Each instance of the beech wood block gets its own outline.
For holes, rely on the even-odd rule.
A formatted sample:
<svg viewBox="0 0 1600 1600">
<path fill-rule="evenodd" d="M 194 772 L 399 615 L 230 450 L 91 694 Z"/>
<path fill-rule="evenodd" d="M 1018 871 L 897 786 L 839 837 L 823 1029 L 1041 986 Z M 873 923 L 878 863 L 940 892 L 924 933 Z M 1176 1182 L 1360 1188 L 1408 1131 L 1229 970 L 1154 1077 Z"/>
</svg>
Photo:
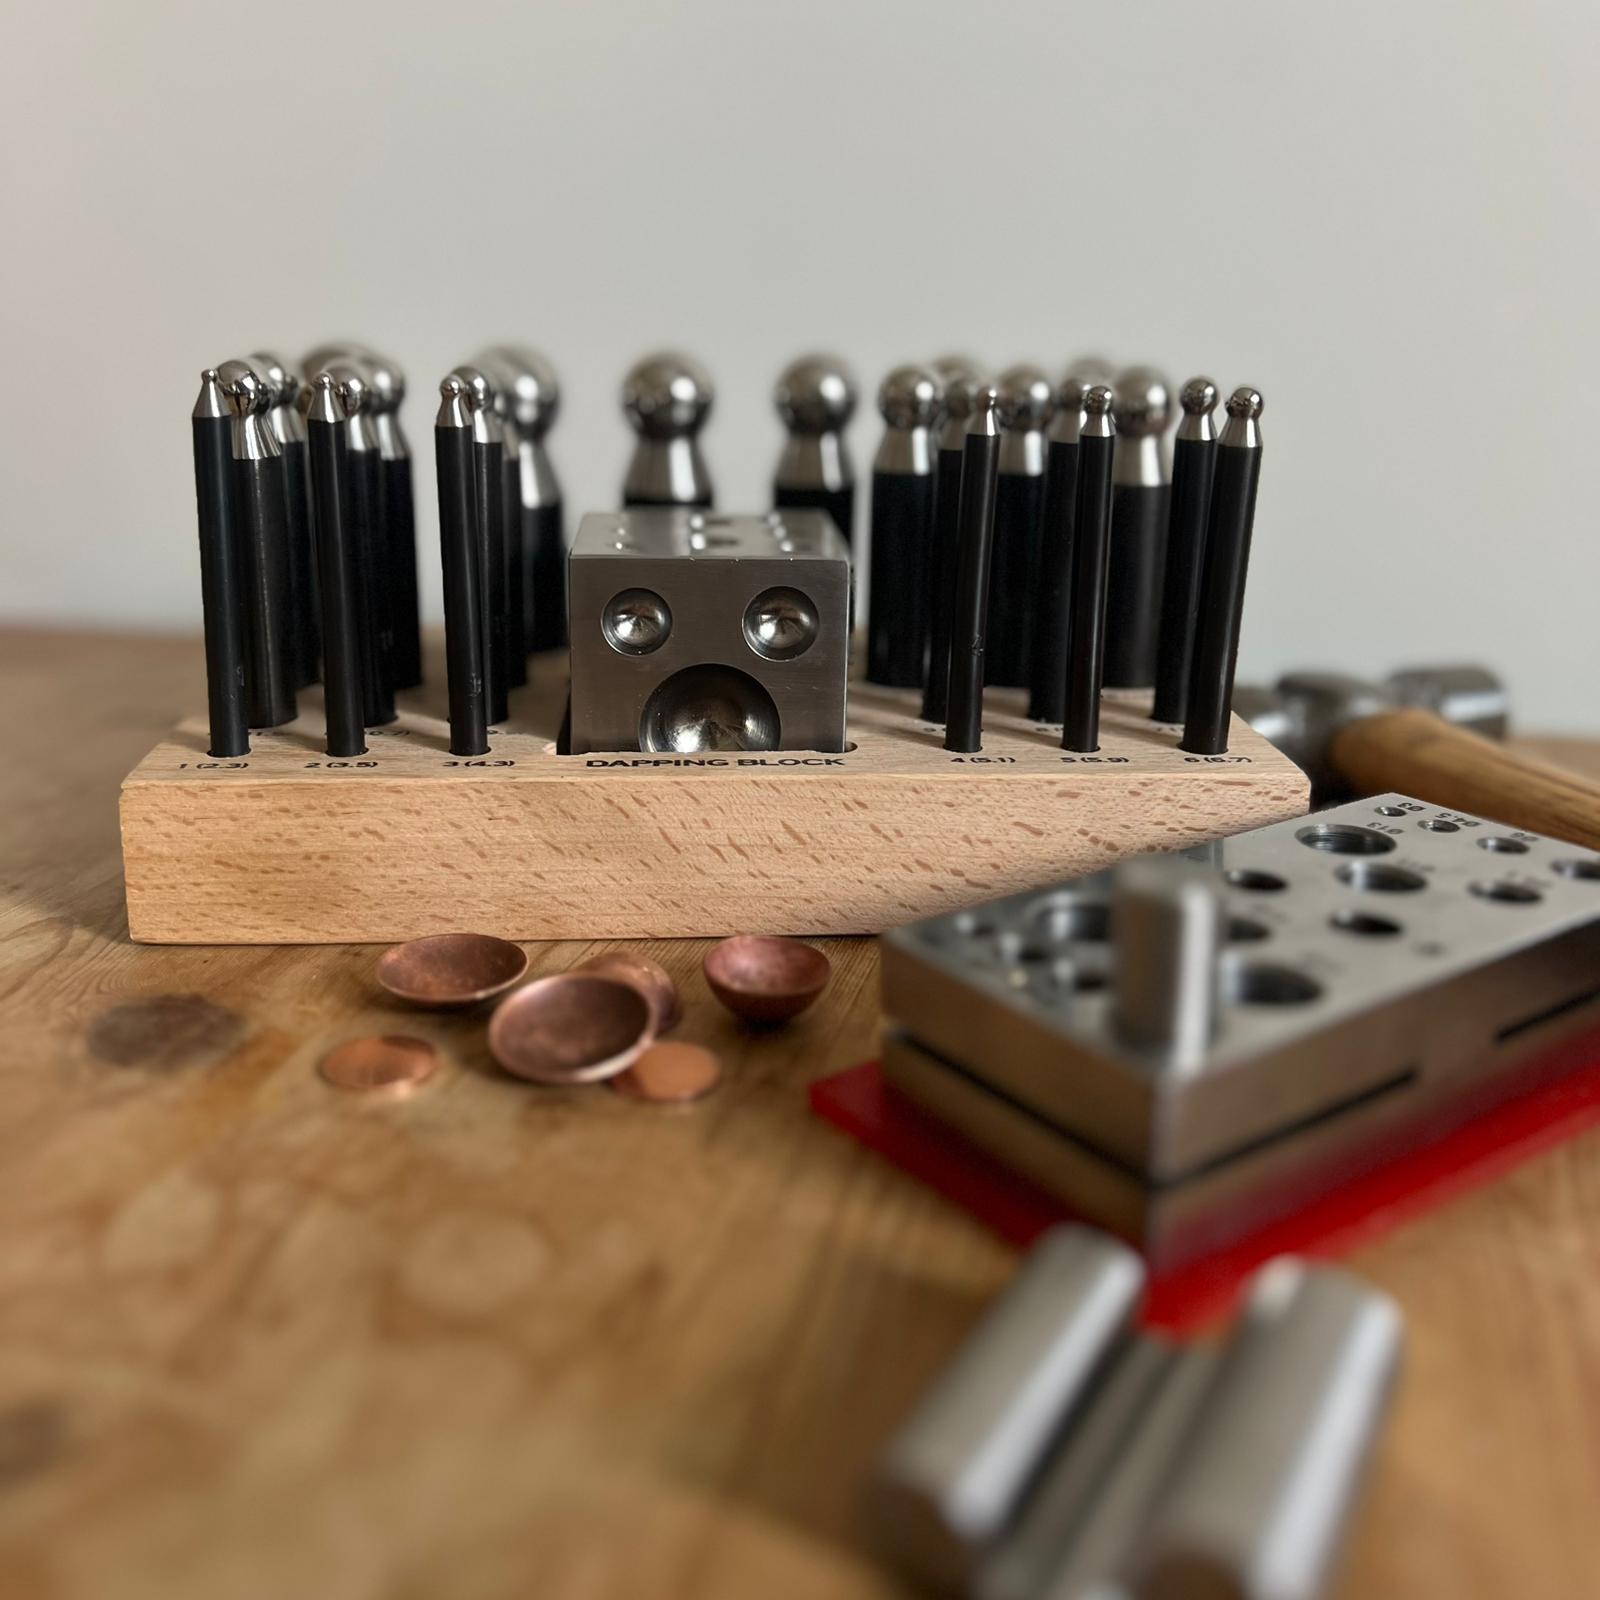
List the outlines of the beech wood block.
<svg viewBox="0 0 1600 1600">
<path fill-rule="evenodd" d="M 298 943 L 388 941 L 465 928 L 517 939 L 710 936 L 730 933 L 861 934 L 1098 867 L 1133 853 L 1174 849 L 1304 812 L 1308 783 L 1300 770 L 1237 718 L 1227 757 L 1190 757 L 1177 748 L 1178 730 L 1149 723 L 1147 691 L 1108 692 L 1097 756 L 1061 752 L 1058 735 L 1024 719 L 1021 691 L 991 691 L 982 755 L 956 756 L 942 750 L 942 730 L 917 720 L 918 694 L 853 685 L 848 753 L 555 755 L 553 742 L 565 696 L 565 655 L 541 659 L 484 759 L 452 758 L 441 710 L 424 692 L 403 699 L 398 722 L 368 734 L 368 756 L 336 761 L 324 755 L 320 705 L 284 728 L 254 735 L 247 759 L 210 760 L 202 720 L 187 721 L 126 777 L 120 799 L 130 934 L 147 943 Z"/>
</svg>

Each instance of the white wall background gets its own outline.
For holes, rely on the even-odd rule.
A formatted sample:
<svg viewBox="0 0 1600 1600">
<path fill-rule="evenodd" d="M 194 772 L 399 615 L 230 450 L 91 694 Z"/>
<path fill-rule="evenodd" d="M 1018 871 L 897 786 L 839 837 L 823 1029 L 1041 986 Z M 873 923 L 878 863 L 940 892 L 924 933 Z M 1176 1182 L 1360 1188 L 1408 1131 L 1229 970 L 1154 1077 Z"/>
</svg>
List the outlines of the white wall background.
<svg viewBox="0 0 1600 1600">
<path fill-rule="evenodd" d="M 435 379 L 486 340 L 515 337 L 548 350 L 567 390 L 553 451 L 574 508 L 613 504 L 627 447 L 614 395 L 623 369 L 649 346 L 678 343 L 709 365 L 720 394 L 706 443 L 723 505 L 763 506 L 779 437 L 769 387 L 786 358 L 813 344 L 845 352 L 871 389 L 889 365 L 961 347 L 996 365 L 1036 358 L 1053 370 L 1087 348 L 1263 388 L 1267 450 L 1241 673 L 1317 663 L 1368 672 L 1423 659 L 1482 657 L 1508 674 L 1524 725 L 1600 732 L 1600 536 L 1595 445 L 1600 438 L 1600 5 L 1454 0 L 1102 4 L 699 0 L 684 4 L 158 3 L 10 4 L 0 91 L 5 223 L 0 616 L 198 627 L 188 413 L 199 367 L 267 344 L 297 355 L 320 337 L 357 336 L 393 351 L 413 377 L 406 422 L 426 462 Z M 869 404 L 853 435 L 864 468 L 879 430 Z M 433 556 L 433 497 L 424 478 L 422 533 Z"/>
</svg>

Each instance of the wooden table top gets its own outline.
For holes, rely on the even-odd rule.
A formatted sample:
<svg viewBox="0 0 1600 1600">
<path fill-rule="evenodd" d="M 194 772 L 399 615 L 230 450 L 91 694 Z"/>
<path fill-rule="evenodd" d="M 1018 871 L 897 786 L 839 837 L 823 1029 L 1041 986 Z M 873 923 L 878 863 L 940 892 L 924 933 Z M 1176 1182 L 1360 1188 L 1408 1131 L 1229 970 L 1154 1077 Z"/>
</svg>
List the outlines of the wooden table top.
<svg viewBox="0 0 1600 1600">
<path fill-rule="evenodd" d="M 681 981 L 688 1011 L 681 1035 L 724 1053 L 727 1081 L 699 1107 L 666 1112 L 602 1091 L 534 1091 L 491 1070 L 480 1020 L 395 1011 L 372 985 L 373 947 L 159 948 L 130 945 L 122 906 L 116 813 L 117 782 L 179 715 L 203 703 L 200 650 L 192 640 L 0 632 L 0 732 L 7 757 L 0 829 L 0 1596 L 300 1600 L 738 1600 L 901 1595 L 861 1545 L 855 1511 L 864 1465 L 1014 1269 L 1014 1254 L 961 1212 L 806 1113 L 805 1085 L 873 1053 L 877 955 L 872 940 L 826 940 L 835 979 L 816 1011 L 777 1036 L 746 1037 L 708 996 L 696 941 L 648 947 Z M 1600 1588 L 1600 1134 L 1591 1134 L 1359 1252 L 1351 1263 L 1398 1298 L 1409 1320 L 1409 1368 L 1337 1593 L 1346 1600 L 1571 1600 Z M 313 1065 L 339 1039 L 398 1028 L 436 1039 L 448 1059 L 438 1079 L 411 1101 L 373 1105 L 326 1088 Z M 532 945 L 534 971 L 563 970 L 596 946 Z M 1547 740 L 1544 753 L 1600 769 L 1594 745 Z"/>
</svg>

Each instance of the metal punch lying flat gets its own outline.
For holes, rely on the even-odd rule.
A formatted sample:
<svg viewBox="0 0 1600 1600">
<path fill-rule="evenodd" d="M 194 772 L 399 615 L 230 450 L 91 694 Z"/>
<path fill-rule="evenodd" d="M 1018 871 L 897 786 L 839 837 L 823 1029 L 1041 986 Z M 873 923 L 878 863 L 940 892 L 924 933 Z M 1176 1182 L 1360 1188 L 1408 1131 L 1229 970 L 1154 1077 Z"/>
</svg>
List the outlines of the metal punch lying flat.
<svg viewBox="0 0 1600 1600">
<path fill-rule="evenodd" d="M 870 1484 L 869 1513 L 878 1543 L 905 1569 L 940 1590 L 984 1600 L 1192 1600 L 1198 1596 L 1235 1596 L 1242 1600 L 1315 1600 L 1329 1576 L 1389 1400 L 1402 1353 L 1402 1320 L 1390 1300 L 1341 1271 L 1279 1257 L 1258 1274 L 1239 1320 L 1223 1344 L 1185 1347 L 1133 1330 L 1145 1279 L 1138 1256 L 1106 1235 L 1077 1226 L 1056 1228 L 1039 1241 L 1019 1275 L 888 1446 Z"/>
<path fill-rule="evenodd" d="M 1197 1257 L 1292 1213 L 1575 1064 L 1566 1040 L 1600 1026 L 1600 853 L 1390 794 L 1267 826 L 1176 855 L 1145 857 L 1096 874 L 913 924 L 884 936 L 885 1075 L 898 1090 L 1095 1223 L 1133 1240 L 1158 1267 Z"/>
</svg>

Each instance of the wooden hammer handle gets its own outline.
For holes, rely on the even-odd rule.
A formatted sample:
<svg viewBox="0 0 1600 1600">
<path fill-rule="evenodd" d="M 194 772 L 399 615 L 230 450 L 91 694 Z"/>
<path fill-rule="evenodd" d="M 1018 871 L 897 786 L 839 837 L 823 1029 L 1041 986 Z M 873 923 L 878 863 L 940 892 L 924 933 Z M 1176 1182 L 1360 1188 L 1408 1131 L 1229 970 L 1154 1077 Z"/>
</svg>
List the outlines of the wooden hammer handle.
<svg viewBox="0 0 1600 1600">
<path fill-rule="evenodd" d="M 1363 795 L 1395 791 L 1512 826 L 1600 849 L 1600 785 L 1446 722 L 1429 711 L 1408 708 L 1373 714 L 1350 723 L 1334 736 L 1329 761 L 1335 772 Z"/>
</svg>

